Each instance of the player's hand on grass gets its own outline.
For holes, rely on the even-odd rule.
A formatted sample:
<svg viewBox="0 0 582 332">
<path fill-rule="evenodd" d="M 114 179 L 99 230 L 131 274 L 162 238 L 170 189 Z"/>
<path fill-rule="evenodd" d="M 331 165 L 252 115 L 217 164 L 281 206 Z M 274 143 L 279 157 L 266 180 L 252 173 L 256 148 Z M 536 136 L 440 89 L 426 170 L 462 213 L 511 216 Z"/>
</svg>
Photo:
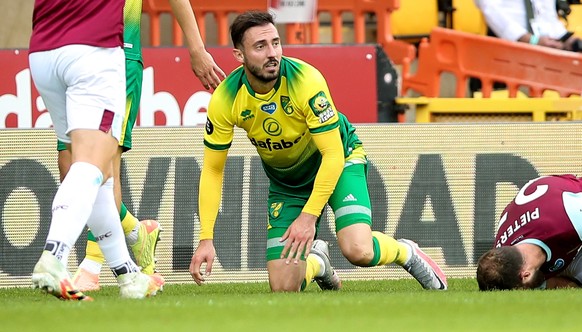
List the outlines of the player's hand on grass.
<svg viewBox="0 0 582 332">
<path fill-rule="evenodd" d="M 209 276 L 211 272 L 214 259 L 216 255 L 215 249 L 213 244 L 213 240 L 209 239 L 210 240 L 201 240 L 199 245 L 192 257 L 190 266 L 189 270 L 194 280 L 198 285 L 202 285 L 205 281 L 205 277 Z M 201 268 L 203 263 L 206 263 L 205 273 L 201 273 Z"/>
<path fill-rule="evenodd" d="M 317 220 L 317 216 L 302 212 L 289 227 L 282 237 L 281 242 L 286 241 L 281 255 L 281 259 L 286 258 L 286 262 L 288 265 L 292 259 L 295 264 L 298 263 L 303 253 L 307 257 L 310 251 L 315 234 L 315 225 Z"/>
<path fill-rule="evenodd" d="M 192 51 L 191 55 L 191 61 L 192 69 L 194 73 L 198 78 L 201 82 L 205 89 L 209 90 L 211 88 L 215 89 L 226 76 L 224 72 L 215 62 L 211 54 L 204 49 L 197 53 Z"/>
</svg>

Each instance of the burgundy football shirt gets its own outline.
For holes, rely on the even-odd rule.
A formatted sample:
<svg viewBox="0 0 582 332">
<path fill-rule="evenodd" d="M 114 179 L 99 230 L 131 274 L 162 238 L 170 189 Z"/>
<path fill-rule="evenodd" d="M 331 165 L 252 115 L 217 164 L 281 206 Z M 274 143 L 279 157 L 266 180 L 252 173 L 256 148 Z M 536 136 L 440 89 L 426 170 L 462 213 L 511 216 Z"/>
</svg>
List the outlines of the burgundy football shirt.
<svg viewBox="0 0 582 332">
<path fill-rule="evenodd" d="M 572 175 L 538 177 L 532 180 L 525 185 L 502 213 L 495 241 L 495 247 L 514 245 L 520 243 L 531 243 L 539 246 L 547 253 L 547 260 L 540 270 L 548 277 L 554 275 L 562 271 L 567 265 L 571 263 L 582 243 L 581 237 L 582 231 L 582 180 Z"/>
<path fill-rule="evenodd" d="M 124 0 L 35 0 L 33 15 L 33 29 L 29 47 L 30 53 L 55 49 L 67 45 L 78 44 L 102 47 L 123 47 L 123 12 Z"/>
</svg>

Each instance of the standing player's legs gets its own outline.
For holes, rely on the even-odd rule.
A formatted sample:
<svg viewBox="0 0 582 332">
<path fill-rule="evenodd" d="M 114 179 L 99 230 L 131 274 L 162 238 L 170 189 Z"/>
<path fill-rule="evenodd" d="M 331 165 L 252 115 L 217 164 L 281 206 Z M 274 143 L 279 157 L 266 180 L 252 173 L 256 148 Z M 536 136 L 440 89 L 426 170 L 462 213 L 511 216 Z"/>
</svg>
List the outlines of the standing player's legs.
<svg viewBox="0 0 582 332">
<path fill-rule="evenodd" d="M 280 258 L 285 243 L 281 242 L 281 238 L 293 221 L 298 217 L 307 201 L 308 193 L 304 199 L 270 191 L 268 200 L 269 212 L 269 224 L 267 236 L 267 248 L 266 255 L 270 286 L 272 291 L 299 291 L 305 288 L 311 281 L 315 280 L 323 290 L 338 290 L 341 286 L 341 282 L 330 262 L 328 244 L 320 240 L 314 241 L 310 255 L 306 258 L 302 255 L 301 260 L 296 264 L 286 264 L 286 260 Z"/>
<path fill-rule="evenodd" d="M 329 205 L 333 209 L 336 220 L 336 232 L 340 249 L 343 255 L 354 265 L 364 267 L 385 265 L 395 263 L 403 267 L 417 279 L 425 289 L 446 289 L 447 285 L 445 275 L 434 261 L 418 248 L 414 242 L 403 239 L 398 241 L 383 233 L 371 230 L 371 207 L 366 178 L 366 165 L 363 158 L 359 162 L 345 167 L 343 172 L 329 201 Z"/>
<path fill-rule="evenodd" d="M 137 118 L 141 96 L 141 92 L 143 73 L 143 64 L 139 61 L 126 59 L 126 99 L 125 118 L 122 128 L 122 133 L 113 163 L 115 200 L 119 211 L 122 227 L 128 244 L 132 250 L 137 264 L 145 274 L 152 275 L 155 271 L 155 251 L 159 236 L 160 228 L 158 223 L 153 220 L 145 220 L 141 222 L 130 212 L 122 201 L 121 188 L 121 161 L 122 153 L 132 148 L 132 132 Z M 105 259 L 91 231 L 88 231 L 86 255 L 74 276 L 74 281 L 78 288 L 85 291 L 99 289 L 99 275 Z M 61 167 L 61 160 L 66 163 L 68 152 L 63 150 L 59 141 L 59 169 L 62 170 L 66 167 Z M 160 275 L 154 277 L 161 286 L 164 282 Z"/>
<path fill-rule="evenodd" d="M 155 267 L 155 252 L 161 229 L 159 223 L 154 220 L 144 220 L 140 222 L 126 207 L 122 202 L 121 185 L 121 161 L 122 153 L 132 148 L 132 131 L 135 125 L 140 106 L 143 76 L 143 62 L 126 59 L 126 120 L 124 123 L 121 140 L 114 160 L 114 175 L 116 186 L 114 186 L 115 191 L 116 203 L 120 211 L 120 216 L 124 232 L 127 242 L 130 247 L 138 265 L 145 274 L 152 275 L 156 272 Z M 158 275 L 155 279 L 163 286 L 163 278 Z"/>
<path fill-rule="evenodd" d="M 103 48 L 81 45 L 68 45 L 52 51 L 30 54 L 30 65 L 33 79 L 51 115 L 58 139 L 71 145 L 71 165 L 54 198 L 52 219 L 44 251 L 34 269 L 32 277 L 33 285 L 64 299 L 85 299 L 74 288 L 67 271 L 66 265 L 70 251 L 86 224 L 93 229 L 110 266 L 118 280 L 123 297 L 140 298 L 157 292 L 156 284 L 140 272 L 130 257 L 125 244 L 113 193 L 113 160 L 120 136 L 123 119 L 125 76 L 124 56 L 122 48 Z"/>
</svg>

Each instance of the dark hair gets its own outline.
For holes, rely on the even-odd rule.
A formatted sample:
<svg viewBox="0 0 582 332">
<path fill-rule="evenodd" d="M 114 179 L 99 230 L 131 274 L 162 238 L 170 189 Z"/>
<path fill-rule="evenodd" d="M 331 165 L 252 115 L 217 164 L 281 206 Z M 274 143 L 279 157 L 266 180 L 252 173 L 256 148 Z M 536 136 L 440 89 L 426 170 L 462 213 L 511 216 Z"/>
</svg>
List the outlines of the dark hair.
<svg viewBox="0 0 582 332">
<path fill-rule="evenodd" d="M 483 291 L 490 290 L 507 290 L 523 288 L 523 284 L 520 275 L 521 270 L 524 263 L 522 255 L 515 247 L 509 246 L 497 248 L 488 251 L 479 258 L 476 272 L 479 289 Z"/>
<path fill-rule="evenodd" d="M 230 27 L 230 32 L 232 41 L 235 48 L 240 48 L 242 45 L 242 40 L 244 35 L 247 30 L 253 27 L 258 26 L 263 26 L 269 24 L 273 24 L 274 26 L 274 21 L 273 17 L 270 13 L 261 11 L 249 11 L 243 13 L 236 17 Z"/>
</svg>

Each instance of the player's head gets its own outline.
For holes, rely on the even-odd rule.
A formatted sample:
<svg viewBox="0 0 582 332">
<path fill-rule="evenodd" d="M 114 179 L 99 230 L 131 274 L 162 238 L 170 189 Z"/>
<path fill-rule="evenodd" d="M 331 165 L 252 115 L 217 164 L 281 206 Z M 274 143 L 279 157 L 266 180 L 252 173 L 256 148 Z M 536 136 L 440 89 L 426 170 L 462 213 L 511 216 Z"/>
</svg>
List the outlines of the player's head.
<svg viewBox="0 0 582 332">
<path fill-rule="evenodd" d="M 235 58 L 245 66 L 247 73 L 253 76 L 260 81 L 267 83 L 277 80 L 279 76 L 282 51 L 279 34 L 275 26 L 273 17 L 270 13 L 258 11 L 250 11 L 237 16 L 230 28 L 231 37 L 234 47 L 233 51 Z"/>
<path fill-rule="evenodd" d="M 483 291 L 488 290 L 506 290 L 523 288 L 522 279 L 520 273 L 524 264 L 524 260 L 520 252 L 515 247 L 507 246 L 490 250 L 485 253 L 479 258 L 477 266 L 477 278 L 479 289 Z"/>
</svg>

